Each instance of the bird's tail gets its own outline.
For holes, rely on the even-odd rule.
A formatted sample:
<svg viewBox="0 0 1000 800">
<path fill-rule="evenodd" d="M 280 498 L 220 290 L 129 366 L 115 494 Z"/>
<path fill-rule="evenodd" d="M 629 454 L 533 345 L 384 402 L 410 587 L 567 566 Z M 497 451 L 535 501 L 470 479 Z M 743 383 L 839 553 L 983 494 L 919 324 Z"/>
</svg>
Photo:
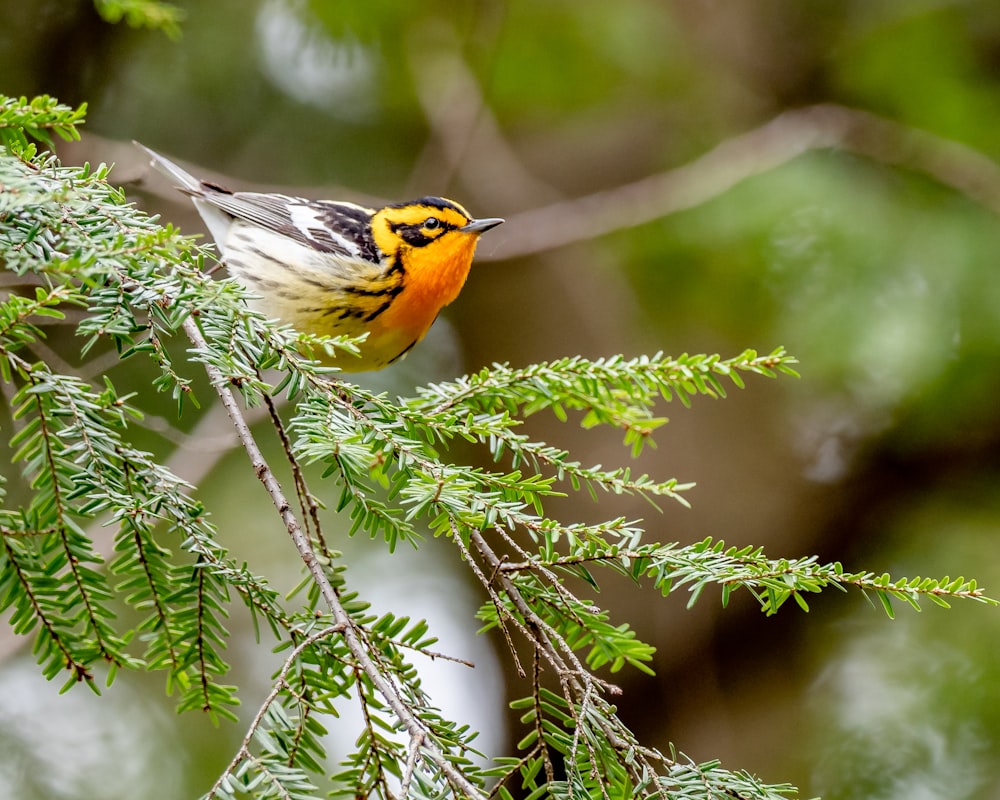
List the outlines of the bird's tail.
<svg viewBox="0 0 1000 800">
<path fill-rule="evenodd" d="M 200 181 L 175 163 L 138 142 L 133 140 L 134 145 L 150 157 L 150 162 L 153 167 L 166 176 L 178 182 L 180 188 L 193 193 L 200 192 Z"/>
<path fill-rule="evenodd" d="M 175 163 L 138 142 L 133 140 L 133 144 L 149 156 L 151 165 L 158 171 L 177 182 L 178 188 L 183 192 L 190 195 L 199 213 L 216 243 L 219 250 L 224 254 L 225 243 L 233 217 L 205 200 L 202 182 Z"/>
</svg>

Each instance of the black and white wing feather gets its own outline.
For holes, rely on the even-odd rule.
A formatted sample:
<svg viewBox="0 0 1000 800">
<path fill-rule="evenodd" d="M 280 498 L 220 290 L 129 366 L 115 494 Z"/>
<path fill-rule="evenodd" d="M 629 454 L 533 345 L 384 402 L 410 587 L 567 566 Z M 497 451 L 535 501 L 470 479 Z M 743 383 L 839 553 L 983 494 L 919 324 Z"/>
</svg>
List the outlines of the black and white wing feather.
<svg viewBox="0 0 1000 800">
<path fill-rule="evenodd" d="M 370 222 L 375 210 L 347 202 L 311 200 L 274 193 L 233 192 L 215 184 L 198 179 L 170 160 L 136 142 L 137 146 L 148 154 L 154 167 L 178 182 L 180 189 L 190 195 L 218 246 L 225 251 L 233 221 L 239 220 L 286 237 L 299 244 L 317 251 L 369 262 L 379 262 L 379 253 L 372 237 Z"/>
<path fill-rule="evenodd" d="M 320 252 L 370 261 L 378 261 L 378 254 L 369 228 L 373 210 L 351 203 L 335 201 L 318 201 L 272 193 L 231 192 L 209 183 L 201 183 L 195 196 L 232 217 L 280 234 Z"/>
</svg>

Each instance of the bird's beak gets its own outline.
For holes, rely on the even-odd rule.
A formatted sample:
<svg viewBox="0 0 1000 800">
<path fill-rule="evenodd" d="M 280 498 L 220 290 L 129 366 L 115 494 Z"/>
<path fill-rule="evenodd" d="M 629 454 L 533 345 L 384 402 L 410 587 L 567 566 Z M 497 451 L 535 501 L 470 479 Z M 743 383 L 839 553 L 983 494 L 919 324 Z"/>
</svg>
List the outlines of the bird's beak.
<svg viewBox="0 0 1000 800">
<path fill-rule="evenodd" d="M 480 234 L 503 223 L 505 220 L 501 218 L 484 218 L 470 221 L 470 222 L 458 229 L 464 233 L 469 233 Z"/>
</svg>

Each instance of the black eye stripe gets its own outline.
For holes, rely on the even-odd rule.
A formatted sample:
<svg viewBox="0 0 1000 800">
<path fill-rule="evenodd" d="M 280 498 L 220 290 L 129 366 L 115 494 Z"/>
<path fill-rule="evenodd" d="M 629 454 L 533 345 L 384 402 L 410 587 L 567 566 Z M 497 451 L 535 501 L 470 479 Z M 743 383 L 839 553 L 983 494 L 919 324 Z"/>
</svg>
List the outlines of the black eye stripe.
<svg viewBox="0 0 1000 800">
<path fill-rule="evenodd" d="M 396 230 L 397 235 L 404 241 L 412 246 L 421 247 L 430 243 L 434 240 L 422 232 L 424 226 L 420 225 L 400 225 Z"/>
<path fill-rule="evenodd" d="M 425 229 L 433 230 L 438 229 L 447 229 L 455 227 L 437 218 L 432 217 L 420 223 L 389 222 L 389 228 L 394 232 L 405 230 L 414 230 L 419 231 Z"/>
<path fill-rule="evenodd" d="M 389 229 L 408 244 L 415 247 L 422 247 L 436 240 L 442 234 L 450 230 L 454 230 L 457 226 L 435 217 L 430 217 L 419 223 L 389 222 Z M 435 235 L 431 236 L 424 232 L 433 231 Z"/>
</svg>

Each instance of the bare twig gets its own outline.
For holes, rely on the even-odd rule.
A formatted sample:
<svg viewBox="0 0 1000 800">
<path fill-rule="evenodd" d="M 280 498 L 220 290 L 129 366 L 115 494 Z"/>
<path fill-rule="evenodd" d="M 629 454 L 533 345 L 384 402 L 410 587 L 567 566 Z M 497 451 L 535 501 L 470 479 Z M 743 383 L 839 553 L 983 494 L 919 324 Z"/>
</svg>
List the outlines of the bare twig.
<svg viewBox="0 0 1000 800">
<path fill-rule="evenodd" d="M 441 660 L 453 663 L 474 669 L 476 664 L 466 659 L 441 652 L 419 647 L 403 642 L 396 640 L 390 640 L 395 647 L 408 650 L 419 654 L 433 661 Z"/>
<path fill-rule="evenodd" d="M 688 164 L 622 186 L 508 216 L 506 229 L 518 232 L 505 240 L 492 252 L 481 252 L 480 260 L 502 260 L 543 252 L 639 225 L 696 206 L 718 197 L 749 177 L 770 171 L 809 151 L 831 148 L 852 152 L 882 162 L 919 171 L 969 197 L 1000 215 L 1000 164 L 962 144 L 858 110 L 826 103 L 786 112 L 755 129 L 725 141 Z"/>
<path fill-rule="evenodd" d="M 507 625 L 508 620 L 515 624 L 530 641 L 530 634 L 517 619 L 510 615 L 492 584 L 493 576 L 489 577 L 485 575 L 460 536 L 456 526 L 453 521 L 452 526 L 453 540 L 459 548 L 463 558 L 469 566 L 488 594 L 498 615 L 498 625 L 504 637 L 519 677 L 524 678 L 526 673 L 521 663 Z"/>
<path fill-rule="evenodd" d="M 433 49 L 426 48 L 425 31 L 416 32 L 409 54 L 417 97 L 431 132 L 430 142 L 413 169 L 410 181 L 412 191 L 443 190 L 456 175 L 461 177 L 464 191 L 472 194 L 472 200 L 492 206 L 523 207 L 530 199 L 535 202 L 554 200 L 560 195 L 532 174 L 503 135 L 500 125 L 486 101 L 475 75 L 462 55 L 463 46 L 455 32 L 438 28 L 433 32 L 439 40 Z"/>
<path fill-rule="evenodd" d="M 211 798 L 219 791 L 226 776 L 231 775 L 237 768 L 241 762 L 251 757 L 250 746 L 268 710 L 283 690 L 291 688 L 287 681 L 288 674 L 303 651 L 318 641 L 344 631 L 342 625 L 332 625 L 309 635 L 293 649 L 285 660 L 275 680 L 271 691 L 262 703 L 250 724 L 239 748 L 228 766 L 205 797 Z"/>
<path fill-rule="evenodd" d="M 424 736 L 419 734 L 417 735 L 411 735 L 406 763 L 401 783 L 400 795 L 403 799 L 409 796 L 409 791 L 415 769 L 417 764 L 421 746 L 424 740 Z"/>
<path fill-rule="evenodd" d="M 543 721 L 543 711 L 541 707 L 541 668 L 540 649 L 536 646 L 533 653 L 532 694 L 535 714 L 533 720 L 547 781 L 550 785 L 555 779 L 555 772 L 548 746 L 545 739 Z"/>
<path fill-rule="evenodd" d="M 284 424 L 279 414 L 275 400 L 270 395 L 265 393 L 263 397 L 273 426 L 278 434 L 287 460 L 291 469 L 303 519 L 312 532 L 323 556 L 328 559 L 332 558 L 330 551 L 323 535 L 319 517 L 319 505 L 307 486 L 301 467 L 292 450 L 292 446 Z"/>
<path fill-rule="evenodd" d="M 501 586 L 514 607 L 526 622 L 535 629 L 534 635 L 527 633 L 530 641 L 541 647 L 546 660 L 558 675 L 561 682 L 575 684 L 580 680 L 596 682 L 609 691 L 616 694 L 621 692 L 617 686 L 598 678 L 586 669 L 568 643 L 547 623 L 534 610 L 523 597 L 514 582 L 504 572 L 496 571 L 496 580 Z M 479 531 L 469 531 L 470 541 L 488 566 L 493 569 L 502 563 L 500 558 L 490 546 Z M 524 633 L 523 626 L 519 625 Z"/>
</svg>

